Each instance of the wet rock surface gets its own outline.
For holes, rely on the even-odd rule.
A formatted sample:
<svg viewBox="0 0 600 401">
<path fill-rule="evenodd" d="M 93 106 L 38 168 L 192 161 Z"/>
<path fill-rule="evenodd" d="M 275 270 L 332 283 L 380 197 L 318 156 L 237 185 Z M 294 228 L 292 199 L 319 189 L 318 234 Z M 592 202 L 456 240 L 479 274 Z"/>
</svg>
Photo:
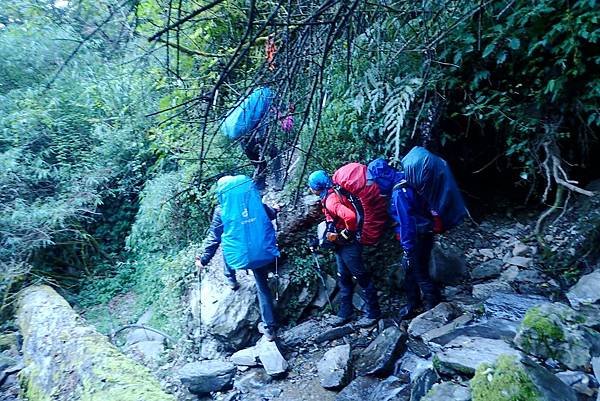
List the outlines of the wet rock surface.
<svg viewBox="0 0 600 401">
<path fill-rule="evenodd" d="M 356 364 L 357 375 L 382 375 L 391 372 L 397 358 L 404 352 L 406 343 L 408 336 L 398 328 L 394 326 L 385 329 L 362 353 Z"/>
<path fill-rule="evenodd" d="M 183 385 L 185 385 L 191 393 L 199 395 L 206 394 L 216 391 L 221 391 L 230 389 L 233 385 L 233 381 L 236 371 L 236 366 L 228 362 L 218 361 L 202 361 L 185 364 L 179 371 L 179 377 Z"/>
</svg>

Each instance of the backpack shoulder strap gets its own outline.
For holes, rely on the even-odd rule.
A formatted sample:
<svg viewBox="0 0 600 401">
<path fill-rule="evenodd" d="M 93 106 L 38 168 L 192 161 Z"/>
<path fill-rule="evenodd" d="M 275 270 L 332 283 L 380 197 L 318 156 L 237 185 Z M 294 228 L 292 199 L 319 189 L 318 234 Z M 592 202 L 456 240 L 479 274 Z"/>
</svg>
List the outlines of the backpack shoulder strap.
<svg viewBox="0 0 600 401">
<path fill-rule="evenodd" d="M 411 187 L 406 179 L 403 179 L 396 183 L 392 189 L 392 191 L 394 191 L 398 189 L 403 189 Z"/>
</svg>

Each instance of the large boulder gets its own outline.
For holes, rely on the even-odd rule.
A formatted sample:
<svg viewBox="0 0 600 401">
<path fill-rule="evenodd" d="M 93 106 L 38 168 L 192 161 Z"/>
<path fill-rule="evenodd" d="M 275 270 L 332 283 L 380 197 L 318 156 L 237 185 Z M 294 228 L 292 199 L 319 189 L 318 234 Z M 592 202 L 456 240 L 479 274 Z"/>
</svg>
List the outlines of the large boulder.
<svg viewBox="0 0 600 401">
<path fill-rule="evenodd" d="M 221 342 L 231 350 L 238 350 L 249 344 L 253 337 L 257 335 L 257 324 L 260 318 L 253 274 L 248 275 L 238 271 L 237 277 L 240 287 L 236 292 L 230 289 L 222 272 L 224 262 L 220 250 L 212 260 L 208 271 L 203 274 L 199 292 L 197 285 L 192 289 L 190 299 L 191 310 L 194 322 L 201 322 L 205 332 Z"/>
<path fill-rule="evenodd" d="M 475 375 L 471 382 L 472 397 L 473 401 L 507 400 L 569 401 L 577 401 L 577 396 L 575 392 L 552 373 L 531 361 L 525 358 L 519 361 L 514 357 L 503 355 L 492 363 L 486 363 L 479 366 Z"/>
<path fill-rule="evenodd" d="M 393 369 L 394 363 L 399 356 L 404 352 L 407 339 L 407 335 L 394 325 L 387 328 L 376 337 L 362 353 L 356 364 L 358 375 L 380 375 L 388 373 Z"/>
<path fill-rule="evenodd" d="M 234 364 L 228 362 L 212 360 L 205 360 L 207 361 L 194 362 L 186 364 L 179 371 L 179 377 L 183 385 L 185 385 L 191 393 L 199 395 L 206 394 L 216 391 L 230 390 L 233 386 L 233 379 L 237 370 Z"/>
<path fill-rule="evenodd" d="M 432 361 L 422 358 L 411 352 L 407 352 L 397 361 L 394 375 L 399 376 L 404 376 L 408 375 L 411 384 L 410 397 L 410 401 L 419 401 L 430 390 L 432 386 L 440 380 L 440 378 L 433 366 Z"/>
<path fill-rule="evenodd" d="M 333 348 L 327 351 L 322 358 L 317 364 L 317 367 L 321 385 L 325 388 L 330 389 L 337 389 L 346 386 L 350 381 L 352 377 L 352 368 L 350 363 L 351 349 L 349 344 L 345 344 Z"/>
<path fill-rule="evenodd" d="M 471 272 L 471 276 L 473 280 L 482 280 L 494 278 L 500 276 L 503 270 L 504 262 L 499 259 L 491 259 L 475 267 Z"/>
<path fill-rule="evenodd" d="M 517 331 L 518 326 L 517 322 L 501 319 L 497 319 L 493 318 L 485 321 L 475 323 L 460 327 L 456 327 L 451 331 L 445 334 L 440 332 L 438 336 L 433 335 L 437 333 L 427 333 L 426 338 L 431 342 L 441 345 L 445 345 L 459 336 L 474 337 L 478 337 L 508 341 L 512 341 Z"/>
<path fill-rule="evenodd" d="M 560 362 L 572 370 L 585 370 L 591 368 L 591 359 L 600 353 L 600 333 L 593 330 L 583 325 L 585 317 L 567 306 L 559 303 L 547 303 L 533 308 L 528 311 L 515 337 L 515 344 L 528 353 L 546 359 L 551 358 Z"/>
<path fill-rule="evenodd" d="M 504 341 L 477 337 L 471 337 L 459 336 L 444 346 L 443 349 L 435 354 L 433 361 L 434 366 L 441 375 L 448 376 L 454 376 L 458 375 L 468 377 L 473 376 L 477 367 L 483 363 L 492 363 L 501 355 L 510 355 L 520 359 L 520 353 Z"/>
<path fill-rule="evenodd" d="M 468 276 L 468 272 L 464 252 L 453 246 L 443 246 L 437 243 L 432 248 L 429 270 L 430 277 L 437 282 L 447 285 L 454 285 L 458 284 Z"/>
<path fill-rule="evenodd" d="M 50 400 L 56 401 L 85 400 L 119 400 L 174 401 L 174 397 L 163 392 L 159 383 L 148 370 L 124 355 L 92 327 L 86 325 L 63 298 L 48 286 L 32 286 L 22 292 L 17 304 L 17 321 L 24 340 L 22 350 L 25 367 L 21 372 L 21 379 L 26 397 L 31 401 Z"/>
</svg>

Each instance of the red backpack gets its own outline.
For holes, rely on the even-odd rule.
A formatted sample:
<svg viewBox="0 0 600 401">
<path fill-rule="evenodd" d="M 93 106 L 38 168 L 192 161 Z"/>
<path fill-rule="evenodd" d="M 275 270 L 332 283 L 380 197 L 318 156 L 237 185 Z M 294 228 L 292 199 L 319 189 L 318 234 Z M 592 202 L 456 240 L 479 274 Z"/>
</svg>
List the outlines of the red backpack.
<svg viewBox="0 0 600 401">
<path fill-rule="evenodd" d="M 383 232 L 385 224 L 387 220 L 387 204 L 385 198 L 381 196 L 378 185 L 374 182 L 367 182 L 367 166 L 359 163 L 350 163 L 338 169 L 334 174 L 332 178 L 334 185 L 334 189 L 349 200 L 356 210 L 358 223 L 358 237 L 362 245 L 373 245 L 377 243 Z"/>
</svg>

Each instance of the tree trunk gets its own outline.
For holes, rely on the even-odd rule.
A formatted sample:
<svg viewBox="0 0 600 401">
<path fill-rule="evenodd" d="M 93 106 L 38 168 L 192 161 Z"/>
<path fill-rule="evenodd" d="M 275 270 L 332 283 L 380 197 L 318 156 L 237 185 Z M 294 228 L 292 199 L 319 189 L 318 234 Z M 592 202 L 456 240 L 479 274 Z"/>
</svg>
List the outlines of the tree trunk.
<svg viewBox="0 0 600 401">
<path fill-rule="evenodd" d="M 136 363 L 124 355 L 103 336 L 90 326 L 86 325 L 84 321 L 61 296 L 48 286 L 33 286 L 24 290 L 18 301 L 17 319 L 23 339 L 23 353 L 25 368 L 21 373 L 21 381 L 27 398 L 31 401 L 49 400 L 56 401 L 78 400 L 99 401 L 115 400 L 124 401 L 175 401 L 174 397 L 163 392 L 159 383 L 146 368 Z"/>
</svg>

